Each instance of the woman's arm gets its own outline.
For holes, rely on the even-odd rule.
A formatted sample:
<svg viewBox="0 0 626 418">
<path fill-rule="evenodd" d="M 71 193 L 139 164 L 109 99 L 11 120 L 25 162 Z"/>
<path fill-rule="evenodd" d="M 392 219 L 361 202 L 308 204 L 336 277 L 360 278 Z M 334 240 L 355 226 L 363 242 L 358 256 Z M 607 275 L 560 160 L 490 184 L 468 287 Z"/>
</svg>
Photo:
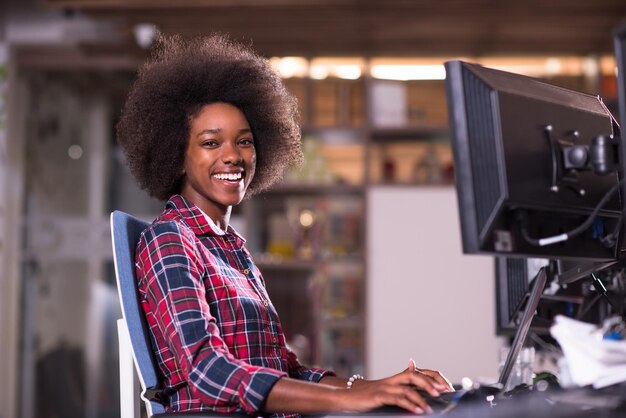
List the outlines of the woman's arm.
<svg viewBox="0 0 626 418">
<path fill-rule="evenodd" d="M 267 397 L 263 409 L 267 412 L 277 412 L 310 414 L 330 412 L 364 412 L 385 405 L 394 405 L 415 413 L 432 412 L 426 401 L 413 388 L 419 388 L 427 392 L 432 396 L 438 396 L 440 392 L 453 390 L 441 374 L 434 371 L 416 369 L 414 361 L 410 360 L 408 368 L 402 372 L 388 378 L 377 380 L 356 380 L 353 384 L 351 389 L 347 389 L 347 380 L 332 376 L 326 376 L 321 379 L 319 385 L 287 378 L 281 378 L 274 384 Z"/>
</svg>

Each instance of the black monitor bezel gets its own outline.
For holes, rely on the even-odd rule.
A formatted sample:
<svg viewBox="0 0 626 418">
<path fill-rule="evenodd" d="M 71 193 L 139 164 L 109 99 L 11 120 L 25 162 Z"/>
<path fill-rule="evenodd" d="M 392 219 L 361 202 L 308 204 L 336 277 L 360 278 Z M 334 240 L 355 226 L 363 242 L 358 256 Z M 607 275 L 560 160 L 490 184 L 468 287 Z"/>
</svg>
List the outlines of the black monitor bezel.
<svg viewBox="0 0 626 418">
<path fill-rule="evenodd" d="M 508 113 L 500 114 L 503 97 L 519 97 L 520 102 L 529 99 L 541 104 L 555 105 L 580 111 L 582 115 L 596 115 L 604 119 L 607 128 L 598 130 L 598 119 L 590 119 L 590 127 L 583 141 L 591 141 L 597 134 L 614 136 L 619 133 L 617 124 L 599 96 L 557 86 L 538 79 L 458 60 L 446 61 L 446 87 L 455 169 L 455 176 L 463 249 L 464 253 L 512 257 L 565 259 L 584 259 L 595 262 L 615 261 L 626 249 L 622 248 L 624 232 L 618 234 L 616 246 L 606 247 L 598 241 L 585 240 L 582 234 L 574 235 L 562 245 L 541 246 L 521 239 L 520 222 L 505 213 L 512 209 L 529 214 L 528 221 L 532 227 L 538 219 L 544 225 L 552 225 L 551 220 L 560 219 L 560 227 L 566 231 L 577 229 L 584 219 L 575 216 L 588 216 L 592 211 L 594 202 L 599 202 L 602 194 L 580 206 L 567 193 L 568 188 L 545 194 L 550 188 L 540 189 L 540 200 L 519 200 L 520 175 L 517 171 L 509 178 L 510 149 L 506 151 L 501 124 L 514 121 Z M 592 190 L 597 195 L 617 186 L 619 174 L 615 171 L 608 175 L 587 172 L 579 175 L 587 179 L 587 186 L 594 184 Z M 625 209 L 620 198 L 614 195 L 609 204 L 598 211 L 599 216 L 612 222 L 608 228 L 613 228 Z M 507 241 L 496 237 L 497 229 L 508 230 L 513 247 L 500 244 Z M 533 238 L 552 237 L 549 235 L 531 234 Z M 486 182 L 490 185 L 489 190 L 480 185 Z M 626 196 L 626 190 L 619 189 L 620 195 Z M 591 196 L 590 190 L 580 196 Z M 481 113 L 473 109 L 485 107 Z M 481 153 L 486 149 L 490 150 L 488 154 Z M 508 142 L 509 146 L 520 142 Z M 612 139 L 613 147 L 618 145 Z"/>
</svg>

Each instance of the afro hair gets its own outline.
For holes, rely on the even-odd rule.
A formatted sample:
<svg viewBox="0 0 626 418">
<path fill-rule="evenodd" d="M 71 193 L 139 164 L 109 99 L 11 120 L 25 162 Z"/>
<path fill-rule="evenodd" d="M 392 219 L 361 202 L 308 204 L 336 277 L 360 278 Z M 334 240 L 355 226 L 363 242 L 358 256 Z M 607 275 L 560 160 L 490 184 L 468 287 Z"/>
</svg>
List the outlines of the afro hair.
<svg viewBox="0 0 626 418">
<path fill-rule="evenodd" d="M 159 200 L 166 200 L 173 194 L 180 193 L 183 177 L 182 170 L 189 137 L 190 121 L 204 105 L 217 102 L 229 103 L 240 109 L 247 119 L 253 133 L 257 158 L 256 172 L 247 192 L 248 196 L 266 189 L 282 178 L 285 169 L 302 161 L 302 154 L 296 101 L 270 66 L 269 61 L 253 52 L 250 48 L 232 41 L 223 35 L 215 34 L 210 36 L 186 40 L 178 36 L 159 36 L 153 55 L 141 68 L 123 107 L 121 117 L 117 125 L 117 139 L 125 153 L 129 167 L 140 187 Z"/>
</svg>

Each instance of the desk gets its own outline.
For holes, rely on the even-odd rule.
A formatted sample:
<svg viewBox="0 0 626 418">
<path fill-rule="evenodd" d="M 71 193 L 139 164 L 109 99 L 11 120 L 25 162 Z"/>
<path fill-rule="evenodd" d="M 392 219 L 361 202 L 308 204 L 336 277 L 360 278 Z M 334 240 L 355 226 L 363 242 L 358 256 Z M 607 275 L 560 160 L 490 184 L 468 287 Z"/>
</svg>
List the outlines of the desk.
<svg viewBox="0 0 626 418">
<path fill-rule="evenodd" d="M 501 397 L 496 399 L 492 407 L 487 402 L 459 404 L 452 409 L 445 411 L 440 411 L 428 416 L 438 416 L 452 418 L 621 418 L 626 417 L 626 385 L 622 384 L 599 390 L 582 388 L 541 392 L 531 391 L 511 397 Z M 381 418 L 386 417 L 417 417 L 402 410 L 393 411 L 388 409 L 383 411 L 360 414 L 335 414 L 327 415 L 326 418 L 337 417 L 356 416 Z"/>
</svg>

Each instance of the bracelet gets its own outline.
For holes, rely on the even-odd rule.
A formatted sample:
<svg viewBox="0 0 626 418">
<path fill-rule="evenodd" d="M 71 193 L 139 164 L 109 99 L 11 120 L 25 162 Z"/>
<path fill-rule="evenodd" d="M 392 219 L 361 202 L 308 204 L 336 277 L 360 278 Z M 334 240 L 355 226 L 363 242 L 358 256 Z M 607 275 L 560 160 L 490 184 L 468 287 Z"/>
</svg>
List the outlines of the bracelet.
<svg viewBox="0 0 626 418">
<path fill-rule="evenodd" d="M 358 374 L 354 374 L 348 379 L 347 384 L 347 389 L 351 389 L 353 384 L 356 380 L 363 380 L 364 378 L 362 375 Z"/>
</svg>

